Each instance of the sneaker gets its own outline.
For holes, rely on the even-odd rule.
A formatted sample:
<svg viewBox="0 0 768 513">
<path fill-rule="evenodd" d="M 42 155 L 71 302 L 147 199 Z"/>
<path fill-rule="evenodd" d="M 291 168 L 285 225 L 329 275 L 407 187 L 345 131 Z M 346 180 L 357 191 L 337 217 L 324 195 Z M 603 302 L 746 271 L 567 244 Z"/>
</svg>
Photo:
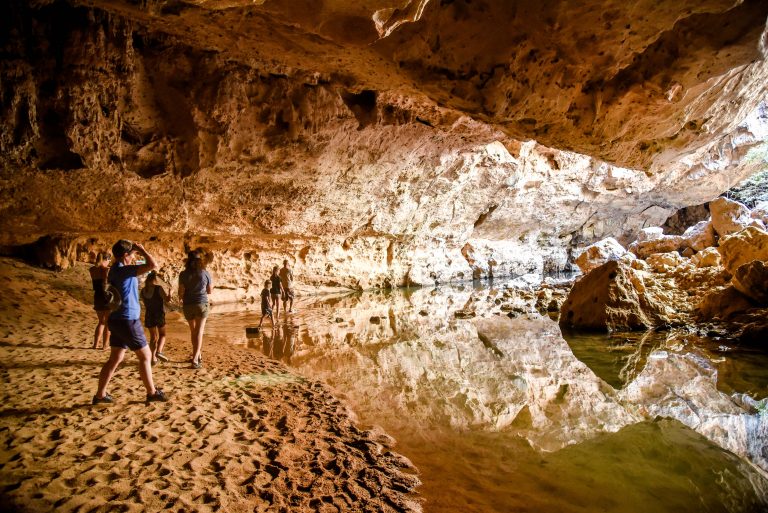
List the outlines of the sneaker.
<svg viewBox="0 0 768 513">
<path fill-rule="evenodd" d="M 164 362 L 168 362 L 169 360 L 169 358 L 165 355 L 162 353 L 156 353 L 156 358 Z"/>
<path fill-rule="evenodd" d="M 162 389 L 157 388 L 155 394 L 148 394 L 146 398 L 146 403 L 155 402 L 166 402 L 168 399 Z"/>
<path fill-rule="evenodd" d="M 110 394 L 105 394 L 105 396 L 101 398 L 97 397 L 98 396 L 93 396 L 92 400 L 92 404 L 94 405 L 101 404 L 109 404 L 114 402 L 113 398 Z"/>
<path fill-rule="evenodd" d="M 199 361 L 193 361 L 192 364 L 192 368 L 197 369 L 201 369 L 202 367 L 202 362 L 201 360 Z"/>
</svg>

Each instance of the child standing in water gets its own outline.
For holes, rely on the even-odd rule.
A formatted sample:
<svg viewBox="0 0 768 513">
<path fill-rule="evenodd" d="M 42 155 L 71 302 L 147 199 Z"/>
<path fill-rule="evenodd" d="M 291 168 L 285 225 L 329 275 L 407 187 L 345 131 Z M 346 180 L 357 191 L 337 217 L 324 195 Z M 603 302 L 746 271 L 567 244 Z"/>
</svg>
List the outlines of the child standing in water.
<svg viewBox="0 0 768 513">
<path fill-rule="evenodd" d="M 109 331 L 107 323 L 110 312 L 109 301 L 105 294 L 107 283 L 107 279 L 109 271 L 110 255 L 105 252 L 99 252 L 96 259 L 96 263 L 89 269 L 90 276 L 92 280 L 92 285 L 94 293 L 93 306 L 97 316 L 98 322 L 94 332 L 93 349 L 98 349 L 101 341 L 100 349 L 106 349 L 109 344 Z"/>
<path fill-rule="evenodd" d="M 159 284 L 159 280 L 155 271 L 151 271 L 147 276 L 141 295 L 145 308 L 145 327 L 150 331 L 150 339 L 149 344 L 152 356 L 151 363 L 156 364 L 158 360 L 168 361 L 168 358 L 162 353 L 166 339 L 165 320 L 165 303 L 169 302 L 169 297 L 163 286 Z"/>
<path fill-rule="evenodd" d="M 262 316 L 259 325 L 259 329 L 262 325 L 265 316 L 270 316 L 271 321 L 274 328 L 274 318 L 270 300 L 270 290 L 271 280 L 265 280 L 264 288 L 261 292 L 261 308 Z"/>
</svg>

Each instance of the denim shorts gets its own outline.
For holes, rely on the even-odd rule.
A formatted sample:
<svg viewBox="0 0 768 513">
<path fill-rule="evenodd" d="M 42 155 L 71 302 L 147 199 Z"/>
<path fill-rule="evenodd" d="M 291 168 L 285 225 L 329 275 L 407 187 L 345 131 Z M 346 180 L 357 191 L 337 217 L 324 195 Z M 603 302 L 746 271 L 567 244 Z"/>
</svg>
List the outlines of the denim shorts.
<svg viewBox="0 0 768 513">
<path fill-rule="evenodd" d="M 137 351 L 148 345 L 142 325 L 140 320 L 109 319 L 108 324 L 108 328 L 110 332 L 110 346 L 125 349 L 129 349 L 133 351 Z"/>
<path fill-rule="evenodd" d="M 207 303 L 199 303 L 195 304 L 183 305 L 183 310 L 184 316 L 186 320 L 202 319 L 207 317 L 208 315 L 209 308 Z"/>
</svg>

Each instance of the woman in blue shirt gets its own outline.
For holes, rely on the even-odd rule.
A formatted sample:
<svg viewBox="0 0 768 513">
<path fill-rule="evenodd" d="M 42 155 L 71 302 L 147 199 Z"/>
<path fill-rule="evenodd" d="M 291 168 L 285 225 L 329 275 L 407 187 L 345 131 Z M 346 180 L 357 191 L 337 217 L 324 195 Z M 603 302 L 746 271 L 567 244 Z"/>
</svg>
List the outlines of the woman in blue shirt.
<svg viewBox="0 0 768 513">
<path fill-rule="evenodd" d="M 190 327 L 192 348 L 192 367 L 198 369 L 202 367 L 202 360 L 201 356 L 203 332 L 208 314 L 208 296 L 213 290 L 211 275 L 205 269 L 205 263 L 199 251 L 190 251 L 183 270 L 179 277 L 179 296 L 182 302 L 184 315 Z"/>
</svg>

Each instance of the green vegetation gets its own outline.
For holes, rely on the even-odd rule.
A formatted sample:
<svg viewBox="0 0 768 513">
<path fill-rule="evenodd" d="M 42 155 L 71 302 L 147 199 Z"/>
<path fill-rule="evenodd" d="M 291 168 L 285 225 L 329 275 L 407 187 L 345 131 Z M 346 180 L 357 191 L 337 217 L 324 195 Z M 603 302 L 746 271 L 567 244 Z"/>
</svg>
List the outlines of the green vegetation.
<svg viewBox="0 0 768 513">
<path fill-rule="evenodd" d="M 768 201 L 768 141 L 750 150 L 745 159 L 748 163 L 761 162 L 763 169 L 751 177 L 727 191 L 722 196 L 737 201 L 751 208 L 761 201 Z"/>
</svg>

